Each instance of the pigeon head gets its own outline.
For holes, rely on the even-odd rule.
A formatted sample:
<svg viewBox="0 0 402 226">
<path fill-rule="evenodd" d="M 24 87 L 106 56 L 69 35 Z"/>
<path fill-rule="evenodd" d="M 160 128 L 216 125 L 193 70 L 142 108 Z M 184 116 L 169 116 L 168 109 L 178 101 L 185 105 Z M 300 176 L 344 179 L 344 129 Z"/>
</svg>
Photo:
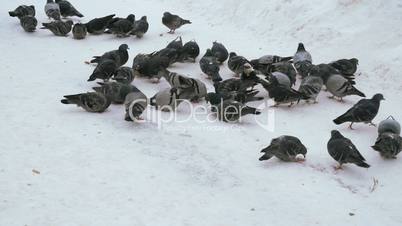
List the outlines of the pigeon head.
<svg viewBox="0 0 402 226">
<path fill-rule="evenodd" d="M 119 46 L 119 50 L 121 51 L 125 51 L 129 49 L 128 45 L 127 44 L 123 44 Z"/>
<path fill-rule="evenodd" d="M 213 56 L 212 50 L 211 49 L 207 49 L 205 55 L 203 56 Z"/>
<path fill-rule="evenodd" d="M 372 98 L 374 100 L 380 102 L 381 100 L 385 100 L 382 94 L 378 93 L 379 94 L 375 94 Z"/>
<path fill-rule="evenodd" d="M 140 20 L 145 21 L 147 21 L 147 16 L 142 16 L 140 19 Z"/>
<path fill-rule="evenodd" d="M 207 93 L 206 98 L 205 96 L 205 100 L 211 104 L 212 105 L 217 105 L 221 103 L 223 98 L 221 94 L 213 93 Z"/>
<path fill-rule="evenodd" d="M 305 48 L 303 43 L 299 43 L 298 46 L 297 51 L 305 51 Z"/>
<path fill-rule="evenodd" d="M 229 57 L 230 58 L 235 57 L 233 56 L 237 56 L 238 55 L 234 52 L 230 52 Z"/>
<path fill-rule="evenodd" d="M 358 65 L 359 63 L 358 64 L 358 59 L 356 58 L 351 58 L 350 60 L 353 64 Z"/>
<path fill-rule="evenodd" d="M 135 19 L 135 15 L 133 14 L 129 14 L 126 19 L 133 23 L 134 23 Z"/>
<path fill-rule="evenodd" d="M 165 17 L 173 15 L 169 12 L 164 12 L 164 14 L 163 14 Z"/>
<path fill-rule="evenodd" d="M 332 130 L 331 133 L 331 138 L 343 138 L 343 135 L 337 130 Z"/>
<path fill-rule="evenodd" d="M 35 10 L 35 6 L 33 5 L 28 6 L 33 9 L 34 10 Z"/>
<path fill-rule="evenodd" d="M 244 71 L 246 74 L 249 74 L 254 71 L 253 67 L 252 66 L 250 63 L 246 63 L 243 65 Z"/>
</svg>

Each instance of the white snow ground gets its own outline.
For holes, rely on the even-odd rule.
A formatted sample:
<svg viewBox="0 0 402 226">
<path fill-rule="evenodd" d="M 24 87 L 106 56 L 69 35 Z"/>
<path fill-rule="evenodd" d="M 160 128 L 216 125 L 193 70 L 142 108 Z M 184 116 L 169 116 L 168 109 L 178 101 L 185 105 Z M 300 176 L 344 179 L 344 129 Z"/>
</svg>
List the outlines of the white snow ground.
<svg viewBox="0 0 402 226">
<path fill-rule="evenodd" d="M 0 64 L 2 79 L 0 114 L 2 121 L 0 129 L 0 220 L 1 226 L 150 225 L 279 225 L 402 225 L 400 206 L 402 201 L 401 160 L 384 161 L 370 148 L 377 136 L 376 128 L 358 124 L 355 131 L 349 131 L 346 125 L 336 126 L 331 120 L 353 105 L 359 98 L 349 96 L 344 104 L 327 99 L 327 93 L 321 93 L 318 104 L 312 106 L 301 104 L 293 108 L 279 108 L 275 110 L 275 131 L 271 132 L 261 128 L 251 116 L 235 127 L 224 123 L 213 123 L 208 130 L 193 121 L 168 125 L 160 131 L 155 123 L 132 124 L 123 120 L 124 111 L 122 106 L 112 106 L 104 114 L 90 114 L 76 107 L 59 104 L 62 95 L 89 91 L 94 84 L 85 81 L 94 68 L 83 63 L 92 56 L 114 49 L 123 42 L 130 46 L 130 66 L 136 53 L 156 51 L 180 34 L 185 41 L 196 39 L 203 52 L 215 40 L 224 43 L 228 49 L 250 58 L 268 54 L 293 55 L 299 41 L 303 41 L 317 63 L 343 58 L 357 57 L 360 61 L 357 86 L 369 96 L 381 91 L 385 97 L 375 123 L 391 115 L 402 121 L 401 92 L 402 12 L 402 1 L 358 0 L 308 1 L 276 0 L 267 1 L 213 0 L 196 1 L 174 0 L 129 1 L 123 0 L 73 1 L 74 5 L 86 16 L 82 21 L 112 13 L 122 16 L 132 13 L 149 16 L 150 29 L 143 39 L 118 39 L 108 35 L 88 37 L 81 41 L 51 35 L 49 31 L 39 30 L 32 34 L 25 33 L 15 18 L 8 17 L 6 12 L 21 4 L 35 4 L 39 21 L 46 21 L 43 11 L 43 1 L 4 0 L 1 4 L 2 19 L 0 23 Z M 327 153 L 326 145 L 332 129 L 338 129 L 353 141 L 372 166 L 368 170 L 351 165 L 342 171 L 334 172 L 335 163 Z M 307 161 L 303 164 L 279 162 L 275 159 L 259 163 L 260 150 L 269 144 L 271 138 L 285 134 L 298 136 L 308 148 Z M 193 24 L 179 29 L 176 35 L 165 34 L 167 30 L 160 22 L 161 15 L 166 9 L 192 20 Z M 183 73 L 205 80 L 197 64 L 176 64 L 171 70 Z M 137 78 L 133 83 L 150 96 L 162 87 L 167 86 L 165 80 L 156 85 Z M 230 79 L 231 73 L 222 67 L 222 75 Z M 372 193 L 373 178 L 378 179 L 378 186 Z M 178 114 L 185 118 L 187 110 L 182 108 Z M 266 118 L 268 114 L 265 109 L 260 119 Z"/>
</svg>

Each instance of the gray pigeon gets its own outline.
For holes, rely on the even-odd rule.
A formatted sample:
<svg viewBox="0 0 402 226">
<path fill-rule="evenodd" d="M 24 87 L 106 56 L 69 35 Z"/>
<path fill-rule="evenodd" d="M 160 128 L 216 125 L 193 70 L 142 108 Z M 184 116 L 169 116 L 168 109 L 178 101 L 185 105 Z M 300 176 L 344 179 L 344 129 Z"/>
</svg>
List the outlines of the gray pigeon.
<svg viewBox="0 0 402 226">
<path fill-rule="evenodd" d="M 115 18 L 110 21 L 107 27 L 110 30 L 107 32 L 110 32 L 118 37 L 128 37 L 131 33 L 134 28 L 135 16 L 136 15 L 131 14 L 126 17 L 128 18 Z"/>
<path fill-rule="evenodd" d="M 69 20 L 65 22 L 61 21 L 62 20 L 59 20 L 48 23 L 42 23 L 43 27 L 40 29 L 47 29 L 51 31 L 54 35 L 59 36 L 67 36 L 67 35 L 72 29 L 73 22 Z"/>
<path fill-rule="evenodd" d="M 356 83 L 352 80 L 348 79 L 343 75 L 335 68 L 332 66 L 328 64 L 319 64 L 317 65 L 311 65 L 308 70 L 307 75 L 310 75 L 320 77 L 323 79 L 324 83 L 325 84 L 326 84 L 329 78 L 333 75 L 340 75 L 346 79 L 353 85 Z"/>
<path fill-rule="evenodd" d="M 44 9 L 46 14 L 49 18 L 51 18 L 55 20 L 60 20 L 60 9 L 59 5 L 52 0 L 47 0 L 47 4 L 46 4 Z"/>
<path fill-rule="evenodd" d="M 150 79 L 154 82 L 159 82 L 160 79 L 162 75 L 161 71 L 165 69 L 169 66 L 170 60 L 168 57 L 163 57 L 158 55 L 154 54 L 139 54 L 134 58 L 132 67 L 136 76 L 144 76 Z"/>
<path fill-rule="evenodd" d="M 124 67 L 119 67 L 116 71 L 112 79 L 118 82 L 120 82 L 126 84 L 131 84 L 134 79 L 134 73 L 133 69 L 129 67 L 126 67 L 122 66 Z"/>
<path fill-rule="evenodd" d="M 170 112 L 171 111 L 175 111 L 176 109 L 182 102 L 179 97 L 179 90 L 175 88 L 167 88 L 156 93 L 150 100 L 150 105 L 153 106 L 162 111 Z"/>
<path fill-rule="evenodd" d="M 267 76 L 272 76 L 276 78 L 280 84 L 285 86 L 292 87 L 291 81 L 290 81 L 289 77 L 285 74 L 284 73 L 275 71 L 276 72 L 273 72 L 269 75 Z"/>
<path fill-rule="evenodd" d="M 173 72 L 169 72 L 168 70 L 163 70 L 162 75 L 168 82 L 171 86 L 172 88 L 176 88 L 181 91 L 180 92 L 180 98 L 192 101 L 197 101 L 202 98 L 206 96 L 207 92 L 207 90 L 206 86 L 201 80 L 192 78 Z"/>
<path fill-rule="evenodd" d="M 294 86 L 296 82 L 296 71 L 293 66 L 290 62 L 279 62 L 271 65 L 270 70 L 270 72 L 279 72 L 284 74 L 288 76 L 290 80 L 291 84 L 291 86 Z"/>
<path fill-rule="evenodd" d="M 336 130 L 332 130 L 331 133 L 331 137 L 327 144 L 328 153 L 329 153 L 331 157 L 339 163 L 339 167 L 336 168 L 341 170 L 342 164 L 348 163 L 352 163 L 355 164 L 361 167 L 368 168 L 371 166 L 366 163 L 364 158 L 357 149 L 350 139 L 344 137 L 340 132 Z"/>
<path fill-rule="evenodd" d="M 241 121 L 241 117 L 250 114 L 258 115 L 262 113 L 258 109 L 248 106 L 247 106 L 240 102 L 231 99 L 225 100 L 221 99 L 223 100 L 218 103 L 214 103 L 211 101 L 212 106 L 211 107 L 213 112 L 217 112 L 218 119 L 225 122 L 237 122 Z"/>
<path fill-rule="evenodd" d="M 183 48 L 183 44 L 181 36 L 178 36 L 178 37 L 170 42 L 166 47 L 166 48 L 177 49 L 175 50 L 179 51 Z"/>
<path fill-rule="evenodd" d="M 370 123 L 370 125 L 376 125 L 372 123 L 373 118 L 374 119 L 378 112 L 380 105 L 380 101 L 385 99 L 384 98 L 382 94 L 376 94 L 370 99 L 362 99 L 355 104 L 352 108 L 350 108 L 347 112 L 333 120 L 334 123 L 338 125 L 347 122 L 351 122 L 350 127 L 348 128 L 353 129 L 352 127 L 353 123 L 363 122 L 366 123 Z"/>
<path fill-rule="evenodd" d="M 226 48 L 223 44 L 216 41 L 212 43 L 214 44 L 213 45 L 211 49 L 212 54 L 216 57 L 217 61 L 221 64 L 227 60 L 229 56 L 228 50 Z"/>
<path fill-rule="evenodd" d="M 295 103 L 299 103 L 299 101 L 303 99 L 307 99 L 310 97 L 307 97 L 302 93 L 291 88 L 291 87 L 280 84 L 278 80 L 273 76 L 271 76 L 266 80 L 261 79 L 260 82 L 263 87 L 268 91 L 269 95 L 269 97 L 273 99 L 275 103 L 274 107 L 278 106 L 281 104 L 289 104 L 288 107 L 290 107 Z"/>
<path fill-rule="evenodd" d="M 271 140 L 271 144 L 267 147 L 260 151 L 265 154 L 259 158 L 260 161 L 269 160 L 274 156 L 278 158 L 283 161 L 289 162 L 293 162 L 304 161 L 307 153 L 307 149 L 297 137 L 284 135 L 277 138 Z"/>
<path fill-rule="evenodd" d="M 169 66 L 177 62 L 178 62 L 179 55 L 179 51 L 177 49 L 173 48 L 167 48 L 169 47 L 162 49 L 152 54 L 151 55 L 151 56 L 155 56 L 160 57 L 169 62 L 168 66 Z"/>
<path fill-rule="evenodd" d="M 72 30 L 73 36 L 73 38 L 78 40 L 83 39 L 86 37 L 87 33 L 87 29 L 85 25 L 86 24 L 77 23 L 73 26 Z"/>
<path fill-rule="evenodd" d="M 102 60 L 96 67 L 91 75 L 87 81 L 93 81 L 96 79 L 103 79 L 104 81 L 108 81 L 113 75 L 117 69 L 118 66 L 117 65 L 115 61 L 108 59 L 104 60 Z"/>
<path fill-rule="evenodd" d="M 219 67 L 219 63 L 214 55 L 213 55 L 211 50 L 209 49 L 208 48 L 206 52 L 204 55 L 201 59 L 199 63 L 202 71 L 204 73 L 210 78 L 211 78 L 213 82 L 217 82 L 222 81 L 222 79 L 219 73 L 220 68 Z"/>
<path fill-rule="evenodd" d="M 167 33 L 174 33 L 176 29 L 180 28 L 183 25 L 187 24 L 191 24 L 191 21 L 184 19 L 177 15 L 172 14 L 169 12 L 164 12 L 162 19 L 162 23 L 171 30 Z"/>
<path fill-rule="evenodd" d="M 327 90 L 333 95 L 332 99 L 336 97 L 341 99 L 339 100 L 342 101 L 343 97 L 351 95 L 355 95 L 363 97 L 365 97 L 365 94 L 360 91 L 352 85 L 353 84 L 341 75 L 337 74 L 335 74 L 330 76 L 325 84 L 327 88 Z"/>
<path fill-rule="evenodd" d="M 237 91 L 233 91 L 224 93 L 217 93 L 211 92 L 206 94 L 205 100 L 213 105 L 217 105 L 218 104 L 223 100 L 234 100 L 240 102 L 244 104 L 248 102 L 257 101 L 263 100 L 265 98 L 261 97 L 254 96 L 260 92 L 257 90 L 246 90 L 248 91 L 241 92 Z"/>
<path fill-rule="evenodd" d="M 103 34 L 109 23 L 113 18 L 116 15 L 114 14 L 106 16 L 105 17 L 97 18 L 91 20 L 87 23 L 85 24 L 87 28 L 88 33 L 95 34 Z"/>
<path fill-rule="evenodd" d="M 317 99 L 316 101 L 318 95 L 322 89 L 324 83 L 322 78 L 318 76 L 314 76 L 310 75 L 304 78 L 303 78 L 298 91 L 304 95 L 306 97 L 308 97 L 308 99 L 306 99 L 306 102 L 313 101 L 313 103 L 317 103 Z"/>
<path fill-rule="evenodd" d="M 34 32 L 36 29 L 38 21 L 37 20 L 34 16 L 23 16 L 20 20 L 20 24 L 26 32 Z"/>
<path fill-rule="evenodd" d="M 112 101 L 112 103 L 118 104 L 122 104 L 125 100 L 126 96 L 131 92 L 137 91 L 138 89 L 134 86 L 130 84 L 126 84 L 118 82 L 98 82 L 97 84 L 101 85 L 99 86 L 101 87 L 93 87 L 94 90 L 98 92 L 102 93 Z"/>
<path fill-rule="evenodd" d="M 61 103 L 66 104 L 75 104 L 89 112 L 99 112 L 97 113 L 103 112 L 110 106 L 111 102 L 106 96 L 101 93 L 95 92 L 87 92 L 89 93 L 84 93 L 72 95 L 67 95 L 63 97 L 66 98 L 61 100 Z"/>
<path fill-rule="evenodd" d="M 244 70 L 244 68 L 243 68 L 246 63 L 250 63 L 246 58 L 242 56 L 238 56 L 235 52 L 231 52 L 229 55 L 228 66 L 231 71 L 234 72 L 236 76 L 240 76 L 240 75 Z"/>
<path fill-rule="evenodd" d="M 386 132 L 379 134 L 379 135 L 375 143 L 372 147 L 374 150 L 379 152 L 382 157 L 387 158 L 391 158 L 395 159 L 398 154 L 402 151 L 402 137 L 400 137 L 400 135 L 394 133 Z"/>
<path fill-rule="evenodd" d="M 66 17 L 76 16 L 79 17 L 83 17 L 83 15 L 76 9 L 75 8 L 69 1 L 65 0 L 55 0 L 55 2 L 59 5 L 60 11 L 61 16 Z"/>
<path fill-rule="evenodd" d="M 388 118 L 380 122 L 379 126 L 378 127 L 378 132 L 379 134 L 387 132 L 394 133 L 400 135 L 401 131 L 401 126 L 398 121 L 395 120 L 393 116 L 389 116 Z"/>
<path fill-rule="evenodd" d="M 148 24 L 147 17 L 145 16 L 143 16 L 140 18 L 141 19 L 134 22 L 134 27 L 131 33 L 133 35 L 137 36 L 137 38 L 142 38 L 144 34 L 148 31 L 149 27 L 149 22 Z"/>
<path fill-rule="evenodd" d="M 306 51 L 303 43 L 299 43 L 297 50 L 293 57 L 293 62 L 298 73 L 303 78 L 307 76 L 310 68 L 312 65 L 312 59 L 311 54 L 307 51 Z"/>
<path fill-rule="evenodd" d="M 341 59 L 330 63 L 329 65 L 330 65 L 335 68 L 343 75 L 350 79 L 352 79 L 354 78 L 354 74 L 357 70 L 358 60 L 359 59 L 353 58 L 349 59 Z"/>
<path fill-rule="evenodd" d="M 269 74 L 267 73 L 272 72 L 272 69 L 271 68 L 273 64 L 283 62 L 289 62 L 294 57 L 283 57 L 275 55 L 265 55 L 261 57 L 260 58 L 251 60 L 250 62 L 254 69 L 255 69 L 260 73 L 265 74 Z"/>
<path fill-rule="evenodd" d="M 195 62 L 195 60 L 198 56 L 200 53 L 200 49 L 197 43 L 193 40 L 194 41 L 190 41 L 184 44 L 182 48 L 180 49 L 178 61 L 183 62 L 187 62 L 187 61 L 191 62 Z"/>
<path fill-rule="evenodd" d="M 125 116 L 125 120 L 128 121 L 141 120 L 141 115 L 146 108 L 147 108 L 148 102 L 146 95 L 139 90 L 138 89 L 134 91 L 133 91 L 126 95 L 125 102 L 124 101 L 126 113 Z"/>
<path fill-rule="evenodd" d="M 123 65 L 127 62 L 129 57 L 128 52 L 127 50 L 129 49 L 127 44 L 121 44 L 117 50 L 110 51 L 105 53 L 101 56 L 94 56 L 90 63 L 99 63 L 105 60 L 112 60 L 116 63 L 117 67 L 119 67 Z"/>
<path fill-rule="evenodd" d="M 240 92 L 245 92 L 258 84 L 256 81 L 252 80 L 242 80 L 235 78 L 230 78 L 232 79 L 227 79 L 223 81 L 214 83 L 215 92 L 218 93 L 225 95 L 225 94 L 233 91 Z"/>
<path fill-rule="evenodd" d="M 15 10 L 11 11 L 9 11 L 9 15 L 12 17 L 18 17 L 20 19 L 24 17 L 25 16 L 30 16 L 34 17 L 36 12 L 35 11 L 35 7 L 32 5 L 29 6 L 25 5 L 19 5 Z"/>
</svg>

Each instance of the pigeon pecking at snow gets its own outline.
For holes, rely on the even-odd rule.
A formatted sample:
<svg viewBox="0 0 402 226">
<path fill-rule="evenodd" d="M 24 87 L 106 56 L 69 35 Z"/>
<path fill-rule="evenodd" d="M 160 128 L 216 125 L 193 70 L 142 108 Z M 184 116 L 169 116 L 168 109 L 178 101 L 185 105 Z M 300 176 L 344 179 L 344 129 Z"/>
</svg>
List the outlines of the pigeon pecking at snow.
<svg viewBox="0 0 402 226">
<path fill-rule="evenodd" d="M 30 6 L 24 5 L 19 5 L 15 10 L 11 11 L 9 11 L 9 15 L 12 17 L 18 17 L 20 19 L 25 16 L 35 16 L 35 6 L 31 5 Z"/>
<path fill-rule="evenodd" d="M 217 82 L 222 81 L 222 79 L 219 73 L 220 68 L 219 67 L 219 63 L 214 55 L 210 49 L 207 49 L 206 53 L 204 55 L 201 59 L 199 63 L 201 69 L 203 73 L 204 73 L 209 77 L 207 78 L 211 78 L 213 82 Z"/>
<path fill-rule="evenodd" d="M 304 161 L 307 153 L 307 149 L 298 138 L 293 136 L 284 135 L 277 138 L 272 139 L 271 144 L 267 147 L 260 151 L 265 154 L 259 158 L 260 161 L 269 160 L 274 156 L 283 161 L 290 162 L 295 162 Z"/>
<path fill-rule="evenodd" d="M 133 69 L 131 67 L 127 67 L 123 66 L 117 69 L 112 79 L 118 82 L 126 84 L 131 84 L 134 79 L 135 78 Z"/>
<path fill-rule="evenodd" d="M 200 53 L 200 49 L 197 43 L 193 40 L 194 41 L 190 41 L 184 44 L 182 48 L 180 49 L 179 54 L 178 61 L 181 62 L 195 62 L 195 60 L 198 56 Z"/>
<path fill-rule="evenodd" d="M 77 23 L 73 26 L 72 30 L 73 36 L 73 38 L 78 40 L 83 39 L 86 37 L 87 33 L 87 29 L 85 25 L 86 24 Z"/>
<path fill-rule="evenodd" d="M 250 63 L 246 58 L 242 56 L 238 56 L 235 52 L 231 52 L 229 55 L 228 66 L 231 71 L 234 72 L 236 76 L 240 76 L 241 74 L 244 70 L 243 66 L 247 63 Z"/>
<path fill-rule="evenodd" d="M 121 44 L 117 50 L 110 51 L 105 53 L 101 56 L 94 56 L 90 63 L 99 63 L 105 60 L 111 60 L 115 62 L 117 66 L 118 67 L 119 67 L 125 64 L 128 60 L 129 56 L 127 51 L 129 48 L 127 44 Z"/>
<path fill-rule="evenodd" d="M 132 29 L 131 34 L 136 36 L 138 38 L 142 38 L 146 32 L 147 32 L 149 28 L 149 24 L 147 20 L 147 16 L 142 16 L 140 19 L 140 20 L 135 21 L 134 24 L 133 31 Z"/>
<path fill-rule="evenodd" d="M 36 29 L 38 23 L 37 19 L 33 16 L 22 16 L 24 17 L 20 18 L 20 24 L 25 31 L 28 32 L 34 32 Z"/>
<path fill-rule="evenodd" d="M 54 35 L 59 36 L 67 36 L 68 33 L 72 30 L 73 22 L 70 20 L 64 22 L 60 20 L 59 20 L 48 23 L 42 23 L 43 27 L 40 29 L 47 29 L 51 31 Z"/>
<path fill-rule="evenodd" d="M 87 23 L 85 24 L 87 28 L 88 33 L 95 34 L 103 34 L 109 23 L 113 18 L 116 15 L 114 14 L 106 16 L 105 17 L 97 18 L 91 20 Z"/>
<path fill-rule="evenodd" d="M 214 41 L 213 44 L 212 49 L 211 47 L 212 54 L 216 57 L 217 61 L 221 64 L 227 60 L 229 56 L 228 50 L 226 48 L 223 44 L 216 41 Z"/>
<path fill-rule="evenodd" d="M 75 104 L 89 112 L 95 112 L 99 113 L 103 112 L 110 106 L 111 102 L 111 100 L 101 93 L 95 92 L 87 92 L 89 93 L 84 93 L 72 95 L 67 95 L 63 97 L 66 99 L 62 99 L 60 103 L 67 104 Z"/>
<path fill-rule="evenodd" d="M 98 82 L 96 83 L 100 85 L 100 87 L 93 87 L 94 90 L 103 94 L 107 97 L 112 101 L 112 103 L 118 104 L 122 104 L 125 100 L 126 97 L 128 93 L 133 92 L 139 90 L 134 85 L 121 83 L 119 82 Z"/>
<path fill-rule="evenodd" d="M 128 121 L 141 120 L 141 116 L 143 112 L 147 107 L 148 103 L 148 100 L 145 94 L 140 91 L 140 90 L 137 89 L 127 94 L 124 102 L 125 106 L 126 113 L 125 116 L 125 120 Z"/>
<path fill-rule="evenodd" d="M 46 14 L 49 18 L 51 18 L 55 20 L 60 20 L 60 9 L 59 5 L 52 0 L 47 0 L 47 4 L 46 4 L 44 9 Z"/>
<path fill-rule="evenodd" d="M 109 24 L 107 25 L 108 31 L 109 32 L 116 35 L 118 37 L 128 37 L 131 33 L 134 28 L 135 16 L 134 14 L 130 14 L 125 18 L 115 18 L 109 21 Z"/>
<path fill-rule="evenodd" d="M 69 1 L 65 0 L 55 0 L 55 2 L 59 5 L 60 11 L 61 16 L 65 17 L 69 17 L 76 16 L 82 18 L 80 17 L 84 17 Z"/>
<path fill-rule="evenodd" d="M 110 59 L 104 59 L 106 60 L 102 60 L 96 67 L 91 75 L 87 81 L 93 81 L 97 79 L 101 79 L 105 81 L 108 81 L 115 73 L 118 67 L 115 61 L 114 61 Z"/>
<path fill-rule="evenodd" d="M 372 147 L 374 150 L 379 152 L 382 157 L 395 159 L 398 154 L 402 151 L 402 137 L 400 137 L 401 127 L 399 123 L 390 115 L 388 118 L 380 122 L 378 129 L 378 137 L 375 143 Z"/>
<path fill-rule="evenodd" d="M 384 98 L 382 94 L 376 94 L 370 99 L 362 99 L 355 104 L 355 105 L 342 115 L 333 120 L 334 123 L 338 125 L 347 122 L 351 122 L 350 127 L 348 128 L 353 129 L 352 127 L 353 123 L 363 122 L 364 123 L 369 123 L 373 126 L 372 120 L 374 119 L 378 112 L 380 105 L 380 101 L 385 99 Z"/>
</svg>

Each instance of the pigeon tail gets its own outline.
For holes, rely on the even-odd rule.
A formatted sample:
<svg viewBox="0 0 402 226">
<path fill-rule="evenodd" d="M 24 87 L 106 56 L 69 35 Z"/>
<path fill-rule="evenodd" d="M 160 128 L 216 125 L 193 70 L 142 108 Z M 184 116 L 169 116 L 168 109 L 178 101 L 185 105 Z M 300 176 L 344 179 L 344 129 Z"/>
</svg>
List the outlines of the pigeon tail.
<svg viewBox="0 0 402 226">
<path fill-rule="evenodd" d="M 344 114 L 333 120 L 334 123 L 338 125 L 346 122 L 351 121 L 351 119 L 349 115 L 346 114 L 348 113 Z"/>
<path fill-rule="evenodd" d="M 17 13 L 13 11 L 9 11 L 9 15 L 12 17 L 15 17 L 19 15 Z"/>
<path fill-rule="evenodd" d="M 80 101 L 80 97 L 79 99 L 80 95 L 78 94 L 74 95 L 67 95 L 63 97 L 66 99 L 62 99 L 61 102 L 61 103 L 66 104 L 76 104 Z"/>
<path fill-rule="evenodd" d="M 89 82 L 90 81 L 94 81 L 97 77 L 96 73 L 93 73 L 89 78 L 87 81 Z"/>
<path fill-rule="evenodd" d="M 362 97 L 366 97 L 364 93 L 358 90 L 358 89 L 354 87 L 350 90 L 350 94 L 352 95 L 356 95 Z"/>
<path fill-rule="evenodd" d="M 360 163 L 356 163 L 356 165 L 361 167 L 368 168 L 370 167 L 370 165 L 364 162 L 358 162 Z"/>
<path fill-rule="evenodd" d="M 193 23 L 189 20 L 183 20 L 183 25 L 186 24 L 190 24 Z"/>
<path fill-rule="evenodd" d="M 256 108 L 251 107 L 247 106 L 241 109 L 241 115 L 243 116 L 249 114 L 253 114 L 258 115 L 262 113 Z"/>
</svg>

